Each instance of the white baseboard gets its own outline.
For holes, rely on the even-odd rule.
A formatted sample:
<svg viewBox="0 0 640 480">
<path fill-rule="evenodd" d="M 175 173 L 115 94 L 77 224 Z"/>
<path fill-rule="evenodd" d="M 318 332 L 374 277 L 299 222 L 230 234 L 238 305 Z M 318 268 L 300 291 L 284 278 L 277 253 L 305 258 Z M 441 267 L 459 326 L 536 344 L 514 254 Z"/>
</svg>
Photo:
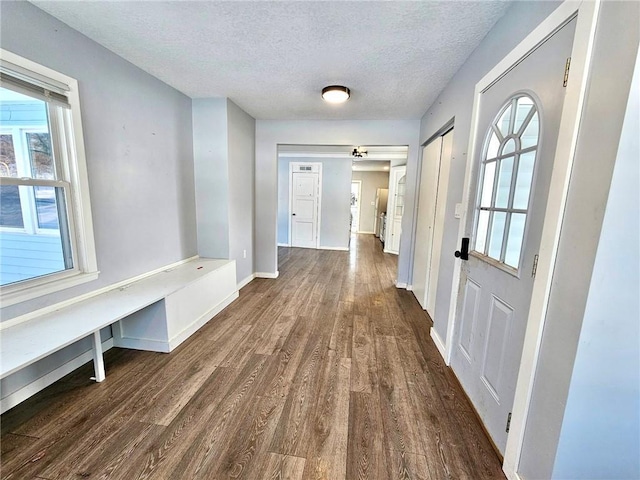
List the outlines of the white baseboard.
<svg viewBox="0 0 640 480">
<path fill-rule="evenodd" d="M 93 359 L 93 351 L 89 350 L 41 377 L 4 398 L 0 402 L 0 413 L 3 413 L 29 398 L 73 371 L 79 368 Z M 114 346 L 113 337 L 101 343 L 104 352 L 110 349 Z"/>
<path fill-rule="evenodd" d="M 407 290 L 409 291 L 413 291 L 413 286 L 410 284 L 409 283 L 406 287 Z"/>
<path fill-rule="evenodd" d="M 153 275 L 171 269 L 200 257 L 197 255 L 192 257 L 176 262 L 142 274 L 107 286 L 67 300 L 36 310 L 27 313 L 2 322 L 0 324 L 0 330 L 4 329 L 46 314 L 66 307 L 101 294 L 120 288 Z"/>
<path fill-rule="evenodd" d="M 408 289 L 407 285 L 408 284 L 404 282 L 400 282 L 394 281 L 396 288 L 407 289 Z"/>
<path fill-rule="evenodd" d="M 263 278 L 274 279 L 278 278 L 279 274 L 279 270 L 274 273 L 268 272 L 256 272 L 255 275 L 256 278 Z"/>
<path fill-rule="evenodd" d="M 245 286 L 249 283 L 254 279 L 256 278 L 256 274 L 254 273 L 248 276 L 237 284 L 237 290 L 239 290 Z"/>
<path fill-rule="evenodd" d="M 349 248 L 347 247 L 335 247 L 325 246 L 321 246 L 317 248 L 323 250 L 343 251 L 349 251 Z"/>
<path fill-rule="evenodd" d="M 430 330 L 430 335 L 443 359 L 446 361 L 446 349 L 445 344 L 433 326 Z"/>
<path fill-rule="evenodd" d="M 396 255 L 400 254 L 399 253 L 399 252 L 388 250 L 386 248 L 382 250 L 384 251 L 382 252 Z"/>
<path fill-rule="evenodd" d="M 290 247 L 291 245 L 287 243 L 277 243 L 277 246 L 282 247 Z"/>
<path fill-rule="evenodd" d="M 359 231 L 356 233 L 361 234 L 372 234 L 372 235 L 376 233 L 372 231 Z"/>
</svg>

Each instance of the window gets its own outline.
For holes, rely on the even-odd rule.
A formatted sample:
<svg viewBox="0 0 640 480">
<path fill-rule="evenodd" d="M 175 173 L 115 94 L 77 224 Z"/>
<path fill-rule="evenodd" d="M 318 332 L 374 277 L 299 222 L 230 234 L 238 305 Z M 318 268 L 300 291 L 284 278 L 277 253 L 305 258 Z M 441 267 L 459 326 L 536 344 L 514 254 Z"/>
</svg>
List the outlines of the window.
<svg viewBox="0 0 640 480">
<path fill-rule="evenodd" d="M 97 278 L 97 274 L 81 124 L 77 82 L 73 79 L 2 50 L 0 69 L 0 290 L 3 307 Z"/>
<path fill-rule="evenodd" d="M 476 211 L 476 224 L 474 250 L 515 269 L 519 266 L 524 235 L 539 137 L 539 121 L 538 110 L 532 98 L 522 94 L 510 99 L 501 109 L 490 127 L 486 137 L 479 179 L 479 192 Z"/>
</svg>

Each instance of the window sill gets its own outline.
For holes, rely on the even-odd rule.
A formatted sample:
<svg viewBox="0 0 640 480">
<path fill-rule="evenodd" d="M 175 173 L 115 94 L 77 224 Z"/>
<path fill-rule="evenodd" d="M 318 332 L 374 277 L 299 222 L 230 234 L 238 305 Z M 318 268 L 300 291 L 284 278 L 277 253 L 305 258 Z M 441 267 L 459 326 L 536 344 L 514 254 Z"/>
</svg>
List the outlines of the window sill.
<svg viewBox="0 0 640 480">
<path fill-rule="evenodd" d="M 0 303 L 2 308 L 12 305 L 23 302 L 72 287 L 97 279 L 99 275 L 99 271 L 93 271 L 95 272 L 77 273 L 61 278 L 59 276 L 49 279 L 41 279 L 41 283 L 37 284 L 25 285 L 21 287 L 16 286 L 8 291 L 2 291 L 0 298 Z"/>
</svg>

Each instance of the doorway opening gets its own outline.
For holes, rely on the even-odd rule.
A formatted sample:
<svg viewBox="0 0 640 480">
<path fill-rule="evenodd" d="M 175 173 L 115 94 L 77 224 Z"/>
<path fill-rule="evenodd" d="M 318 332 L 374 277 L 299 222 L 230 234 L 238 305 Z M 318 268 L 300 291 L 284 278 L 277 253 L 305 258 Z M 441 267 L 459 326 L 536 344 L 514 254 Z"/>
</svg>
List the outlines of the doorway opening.
<svg viewBox="0 0 640 480">
<path fill-rule="evenodd" d="M 375 235 L 377 245 L 381 250 L 388 237 L 385 229 L 386 215 L 389 210 L 389 175 L 391 170 L 407 163 L 408 146 L 300 145 L 280 145 L 278 147 L 278 185 L 277 244 L 280 248 L 297 247 L 348 251 L 356 235 Z M 317 191 L 317 203 L 311 193 Z M 318 181 L 313 177 L 318 171 Z"/>
</svg>

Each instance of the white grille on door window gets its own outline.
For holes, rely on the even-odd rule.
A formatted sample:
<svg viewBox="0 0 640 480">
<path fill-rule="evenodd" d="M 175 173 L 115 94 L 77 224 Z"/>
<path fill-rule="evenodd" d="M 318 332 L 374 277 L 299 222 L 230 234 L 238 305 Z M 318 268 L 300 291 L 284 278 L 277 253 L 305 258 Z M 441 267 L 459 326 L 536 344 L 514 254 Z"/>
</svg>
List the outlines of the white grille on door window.
<svg viewBox="0 0 640 480">
<path fill-rule="evenodd" d="M 504 104 L 487 132 L 478 182 L 478 196 L 475 223 L 476 227 L 474 250 L 517 269 L 519 265 L 531 190 L 539 136 L 539 117 L 536 105 L 532 98 L 523 94 L 512 97 Z"/>
</svg>

